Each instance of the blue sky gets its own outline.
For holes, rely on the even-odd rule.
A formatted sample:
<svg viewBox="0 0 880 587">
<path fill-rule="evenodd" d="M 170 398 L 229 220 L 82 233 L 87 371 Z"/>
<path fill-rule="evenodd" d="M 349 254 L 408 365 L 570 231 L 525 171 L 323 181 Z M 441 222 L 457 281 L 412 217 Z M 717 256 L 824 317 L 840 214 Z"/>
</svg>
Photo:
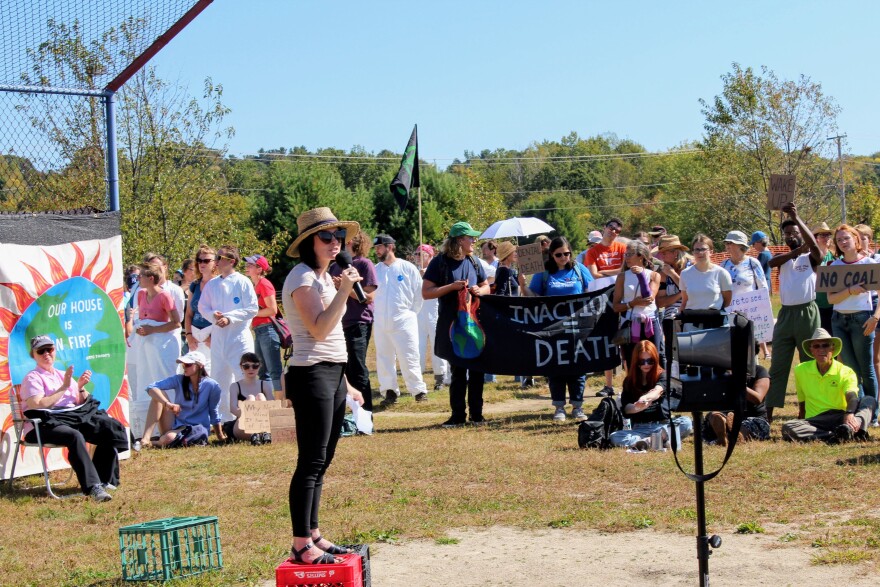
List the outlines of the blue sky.
<svg viewBox="0 0 880 587">
<path fill-rule="evenodd" d="M 839 131 L 848 134 L 846 149 L 855 155 L 880 151 L 880 118 L 876 111 L 880 89 L 875 52 L 880 2 L 744 1 L 735 2 L 545 1 L 333 2 L 278 0 L 217 0 L 153 60 L 161 76 L 184 83 L 197 94 L 206 75 L 221 83 L 236 135 L 229 144 L 231 154 L 254 153 L 257 149 L 296 146 L 403 150 L 414 122 L 419 124 L 420 157 L 444 167 L 466 150 L 526 147 L 531 141 L 556 140 L 573 131 L 584 137 L 608 132 L 640 142 L 649 150 L 662 150 L 701 137 L 703 120 L 698 99 L 710 99 L 721 91 L 720 77 L 736 62 L 757 69 L 766 64 L 782 79 L 808 75 L 839 103 Z"/>
</svg>

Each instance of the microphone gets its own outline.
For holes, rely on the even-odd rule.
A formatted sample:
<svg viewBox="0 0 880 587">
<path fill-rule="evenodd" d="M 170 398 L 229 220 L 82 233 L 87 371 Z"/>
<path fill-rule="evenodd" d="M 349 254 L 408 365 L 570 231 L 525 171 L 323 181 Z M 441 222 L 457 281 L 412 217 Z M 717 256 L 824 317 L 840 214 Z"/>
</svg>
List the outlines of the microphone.
<svg viewBox="0 0 880 587">
<path fill-rule="evenodd" d="M 335 258 L 336 263 L 344 270 L 351 266 L 352 260 L 351 254 L 348 251 L 342 250 Z M 358 300 L 362 304 L 367 304 L 367 299 L 365 293 L 359 281 L 353 285 L 353 290 Z"/>
</svg>

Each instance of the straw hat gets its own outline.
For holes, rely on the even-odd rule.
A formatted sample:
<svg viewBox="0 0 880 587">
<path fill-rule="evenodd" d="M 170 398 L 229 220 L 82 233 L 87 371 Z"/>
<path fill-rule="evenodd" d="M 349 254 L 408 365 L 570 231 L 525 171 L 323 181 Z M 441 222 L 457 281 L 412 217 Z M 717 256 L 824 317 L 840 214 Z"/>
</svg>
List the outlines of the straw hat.
<svg viewBox="0 0 880 587">
<path fill-rule="evenodd" d="M 676 235 L 665 235 L 660 237 L 659 244 L 658 242 L 657 250 L 661 252 L 669 250 L 676 250 L 689 251 L 689 248 L 681 243 L 679 237 Z"/>
<path fill-rule="evenodd" d="M 803 341 L 802 346 L 806 354 L 811 358 L 815 358 L 811 352 L 810 347 L 811 343 L 815 341 L 830 341 L 833 346 L 833 356 L 836 357 L 841 352 L 842 346 L 842 342 L 840 338 L 834 337 L 826 330 L 822 328 L 818 328 L 814 332 L 811 338 Z"/>
<path fill-rule="evenodd" d="M 359 224 L 354 221 L 339 221 L 328 207 L 321 207 L 303 212 L 297 219 L 298 235 L 288 249 L 286 254 L 291 257 L 299 257 L 299 252 L 298 247 L 303 240 L 319 231 L 331 228 L 345 228 L 347 231 L 346 240 L 346 245 L 357 234 L 360 228 Z"/>
<path fill-rule="evenodd" d="M 821 223 L 812 228 L 811 231 L 814 235 L 821 234 L 833 234 L 833 232 L 826 222 L 821 222 Z"/>
<path fill-rule="evenodd" d="M 508 241 L 504 241 L 499 243 L 497 247 L 496 255 L 499 260 L 503 261 L 512 254 L 516 250 L 516 246 L 512 242 Z"/>
</svg>

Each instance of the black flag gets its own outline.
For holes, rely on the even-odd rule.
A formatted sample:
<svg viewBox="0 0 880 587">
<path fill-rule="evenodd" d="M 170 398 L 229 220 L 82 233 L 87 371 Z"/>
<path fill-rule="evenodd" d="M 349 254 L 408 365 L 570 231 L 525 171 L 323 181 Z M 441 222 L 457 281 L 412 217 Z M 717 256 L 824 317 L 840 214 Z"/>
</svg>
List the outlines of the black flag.
<svg viewBox="0 0 880 587">
<path fill-rule="evenodd" d="M 415 125 L 402 158 L 400 168 L 396 177 L 392 181 L 390 185 L 390 189 L 401 210 L 405 209 L 407 205 L 411 189 L 419 186 L 418 148 L 417 129 L 417 125 Z"/>
</svg>

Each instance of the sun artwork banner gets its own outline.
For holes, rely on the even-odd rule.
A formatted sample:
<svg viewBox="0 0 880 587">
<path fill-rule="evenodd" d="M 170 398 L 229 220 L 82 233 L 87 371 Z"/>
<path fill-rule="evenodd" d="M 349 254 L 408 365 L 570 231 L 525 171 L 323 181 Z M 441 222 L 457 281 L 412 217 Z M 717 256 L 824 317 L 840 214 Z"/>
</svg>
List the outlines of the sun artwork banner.
<svg viewBox="0 0 880 587">
<path fill-rule="evenodd" d="M 460 304 L 455 316 L 441 312 L 437 325 L 436 354 L 457 366 L 485 373 L 568 377 L 600 372 L 620 366 L 619 349 L 611 341 L 618 328 L 618 314 L 612 309 L 613 286 L 601 290 L 577 295 L 543 297 L 514 297 L 487 295 L 473 299 L 470 309 Z"/>
<path fill-rule="evenodd" d="M 125 370 L 126 347 L 123 324 L 123 276 L 121 236 L 106 239 L 82 241 L 52 246 L 35 246 L 2 244 L 3 255 L 0 259 L 0 421 L 2 425 L 2 442 L 0 446 L 0 465 L 3 479 L 7 479 L 11 472 L 15 431 L 11 414 L 10 395 L 15 392 L 26 374 L 37 366 L 30 354 L 29 340 L 34 336 L 46 333 L 56 345 L 56 368 L 62 370 L 73 364 L 75 378 L 87 370 L 92 371 L 91 382 L 85 387 L 110 415 L 128 427 L 128 385 Z M 37 448 L 28 447 L 19 454 L 15 477 L 43 472 Z M 67 468 L 66 449 L 52 449 L 48 451 L 47 464 L 51 470 Z"/>
</svg>

